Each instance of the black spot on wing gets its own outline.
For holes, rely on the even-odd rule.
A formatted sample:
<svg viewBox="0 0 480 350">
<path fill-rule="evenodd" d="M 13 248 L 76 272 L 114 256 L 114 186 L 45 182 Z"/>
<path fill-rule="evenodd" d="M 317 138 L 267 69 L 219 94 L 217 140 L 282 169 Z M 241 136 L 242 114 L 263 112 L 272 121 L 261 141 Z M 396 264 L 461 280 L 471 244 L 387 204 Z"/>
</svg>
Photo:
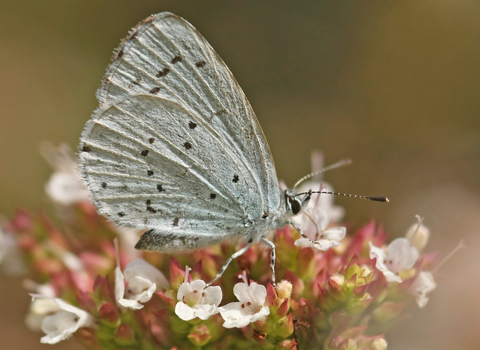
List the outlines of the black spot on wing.
<svg viewBox="0 0 480 350">
<path fill-rule="evenodd" d="M 170 71 L 170 69 L 166 68 L 163 69 L 156 74 L 156 77 L 159 78 L 167 75 Z"/>
<path fill-rule="evenodd" d="M 196 67 L 201 68 L 205 66 L 206 64 L 206 62 L 204 61 L 200 61 L 195 63 Z"/>
<path fill-rule="evenodd" d="M 175 64 L 182 61 L 182 58 L 179 56 L 175 56 L 171 61 L 172 64 Z"/>
<path fill-rule="evenodd" d="M 184 145 L 184 147 L 188 150 L 192 148 L 192 146 L 190 142 L 185 142 Z"/>
<path fill-rule="evenodd" d="M 197 125 L 197 124 L 191 121 L 190 120 L 189 124 L 188 124 L 190 129 L 195 129 Z"/>
<path fill-rule="evenodd" d="M 141 155 L 145 157 L 146 156 L 148 155 L 149 151 L 147 150 L 143 150 L 141 153 Z"/>
<path fill-rule="evenodd" d="M 161 184 L 158 184 L 157 186 L 157 190 L 160 192 L 164 191 L 164 190 Z"/>
<path fill-rule="evenodd" d="M 160 87 L 156 87 L 152 88 L 149 92 L 151 94 L 156 94 L 160 91 Z"/>
<path fill-rule="evenodd" d="M 173 226 L 178 226 L 179 220 L 179 218 L 175 218 L 174 217 Z"/>
<path fill-rule="evenodd" d="M 238 175 L 234 175 L 234 178 L 233 176 L 232 182 L 237 183 L 238 183 L 239 180 L 239 176 Z"/>
<path fill-rule="evenodd" d="M 147 170 L 147 175 L 149 176 L 151 176 L 155 173 L 151 170 Z"/>
<path fill-rule="evenodd" d="M 154 138 L 149 138 L 148 140 L 150 144 L 153 144 L 155 140 Z"/>
<path fill-rule="evenodd" d="M 91 148 L 88 146 L 84 145 L 82 149 L 82 152 L 91 152 Z"/>
<path fill-rule="evenodd" d="M 107 183 L 105 182 L 104 181 L 101 185 L 101 187 L 105 189 L 107 187 Z"/>
<path fill-rule="evenodd" d="M 210 195 L 210 199 L 215 199 L 216 198 L 216 194 L 212 193 Z"/>
</svg>

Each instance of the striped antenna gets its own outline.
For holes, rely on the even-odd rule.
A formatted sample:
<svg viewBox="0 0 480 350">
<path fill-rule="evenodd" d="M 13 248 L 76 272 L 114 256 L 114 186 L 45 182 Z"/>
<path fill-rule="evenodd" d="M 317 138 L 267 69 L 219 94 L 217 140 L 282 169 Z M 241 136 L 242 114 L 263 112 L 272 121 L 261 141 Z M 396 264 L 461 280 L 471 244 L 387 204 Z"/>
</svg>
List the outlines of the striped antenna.
<svg viewBox="0 0 480 350">
<path fill-rule="evenodd" d="M 318 193 L 325 194 L 329 194 L 342 196 L 354 198 L 363 199 L 372 201 L 385 202 L 389 202 L 389 200 L 387 197 L 375 196 L 368 196 L 356 195 L 340 193 L 336 192 L 324 191 L 312 191 L 310 192 L 305 192 L 296 194 L 295 196 L 298 196 L 308 194 Z"/>
</svg>

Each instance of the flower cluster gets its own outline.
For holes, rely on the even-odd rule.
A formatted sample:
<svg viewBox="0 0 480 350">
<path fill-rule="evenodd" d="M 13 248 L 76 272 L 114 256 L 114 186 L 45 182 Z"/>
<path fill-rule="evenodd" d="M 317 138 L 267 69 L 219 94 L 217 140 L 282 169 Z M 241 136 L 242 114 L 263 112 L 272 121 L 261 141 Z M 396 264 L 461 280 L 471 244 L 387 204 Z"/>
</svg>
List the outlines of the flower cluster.
<svg viewBox="0 0 480 350">
<path fill-rule="evenodd" d="M 167 255 L 132 251 L 131 244 L 139 236 L 135 232 L 114 226 L 97 214 L 92 204 L 78 193 L 80 188 L 72 185 L 50 193 L 58 210 L 53 219 L 43 212 L 34 215 L 22 209 L 0 230 L 0 263 L 28 272 L 24 287 L 32 294 L 32 302 L 26 320 L 27 327 L 45 333 L 40 342 L 54 344 L 73 335 L 89 349 L 185 349 L 203 347 L 215 349 L 243 349 L 252 348 L 287 349 L 387 349 L 387 344 L 384 334 L 413 300 L 422 308 L 428 302 L 428 295 L 436 286 L 433 276 L 436 255 L 422 253 L 430 234 L 420 220 L 403 237 L 386 244 L 387 235 L 382 227 L 372 222 L 362 227 L 353 234 L 346 235 L 346 228 L 337 224 L 343 212 L 331 202 L 313 198 L 306 215 L 296 222 L 308 239 L 289 227 L 278 230 L 274 237 L 277 253 L 276 272 L 281 281 L 274 287 L 270 282 L 269 251 L 258 245 L 251 247 L 230 266 L 214 286 L 207 285 L 231 254 L 241 248 L 235 243 L 229 242 L 184 254 Z"/>
</svg>

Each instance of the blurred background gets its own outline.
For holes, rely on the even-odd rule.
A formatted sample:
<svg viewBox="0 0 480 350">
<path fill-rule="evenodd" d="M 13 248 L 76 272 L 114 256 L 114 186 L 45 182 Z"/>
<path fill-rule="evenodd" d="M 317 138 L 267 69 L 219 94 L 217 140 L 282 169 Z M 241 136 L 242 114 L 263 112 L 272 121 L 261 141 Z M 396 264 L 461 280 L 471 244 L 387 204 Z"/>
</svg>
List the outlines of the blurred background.
<svg viewBox="0 0 480 350">
<path fill-rule="evenodd" d="M 310 171 L 311 150 L 322 149 L 328 164 L 350 156 L 355 161 L 351 166 L 326 174 L 326 179 L 335 189 L 346 193 L 389 196 L 391 203 L 385 204 L 337 198 L 337 202 L 346 208 L 347 218 L 356 228 L 374 218 L 383 224 L 392 237 L 401 236 L 414 221 L 414 214 L 422 215 L 432 234 L 427 251 L 439 251 L 443 257 L 464 237 L 468 248 L 458 253 L 442 267 L 436 277 L 438 285 L 425 309 L 410 308 L 411 319 L 402 321 L 387 336 L 390 349 L 477 349 L 480 342 L 479 260 L 477 252 L 480 248 L 480 3 L 476 0 L 318 1 L 244 1 L 240 2 L 206 1 L 17 0 L 0 2 L 0 161 L 0 213 L 9 217 L 18 205 L 37 210 L 45 202 L 44 184 L 52 171 L 39 153 L 40 141 L 65 142 L 75 150 L 82 128 L 97 105 L 94 93 L 99 85 L 113 50 L 135 24 L 152 13 L 171 11 L 191 22 L 206 38 L 230 67 L 252 104 L 269 142 L 276 164 L 278 177 L 290 185 Z M 2 349 L 47 349 L 38 342 L 41 335 L 28 332 L 22 322 L 30 301 L 19 279 L 0 275 L 0 336 Z M 56 345 L 55 349 L 80 349 L 72 340 Z"/>
</svg>

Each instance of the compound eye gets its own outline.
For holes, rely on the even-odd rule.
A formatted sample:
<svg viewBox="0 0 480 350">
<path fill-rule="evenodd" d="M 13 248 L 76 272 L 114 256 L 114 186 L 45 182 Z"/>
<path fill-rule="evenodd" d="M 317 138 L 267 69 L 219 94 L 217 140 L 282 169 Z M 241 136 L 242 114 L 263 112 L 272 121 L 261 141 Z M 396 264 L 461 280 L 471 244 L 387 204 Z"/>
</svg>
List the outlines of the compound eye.
<svg viewBox="0 0 480 350">
<path fill-rule="evenodd" d="M 291 207 L 293 215 L 294 215 L 298 214 L 301 210 L 301 203 L 297 200 L 292 200 L 291 203 Z"/>
</svg>

